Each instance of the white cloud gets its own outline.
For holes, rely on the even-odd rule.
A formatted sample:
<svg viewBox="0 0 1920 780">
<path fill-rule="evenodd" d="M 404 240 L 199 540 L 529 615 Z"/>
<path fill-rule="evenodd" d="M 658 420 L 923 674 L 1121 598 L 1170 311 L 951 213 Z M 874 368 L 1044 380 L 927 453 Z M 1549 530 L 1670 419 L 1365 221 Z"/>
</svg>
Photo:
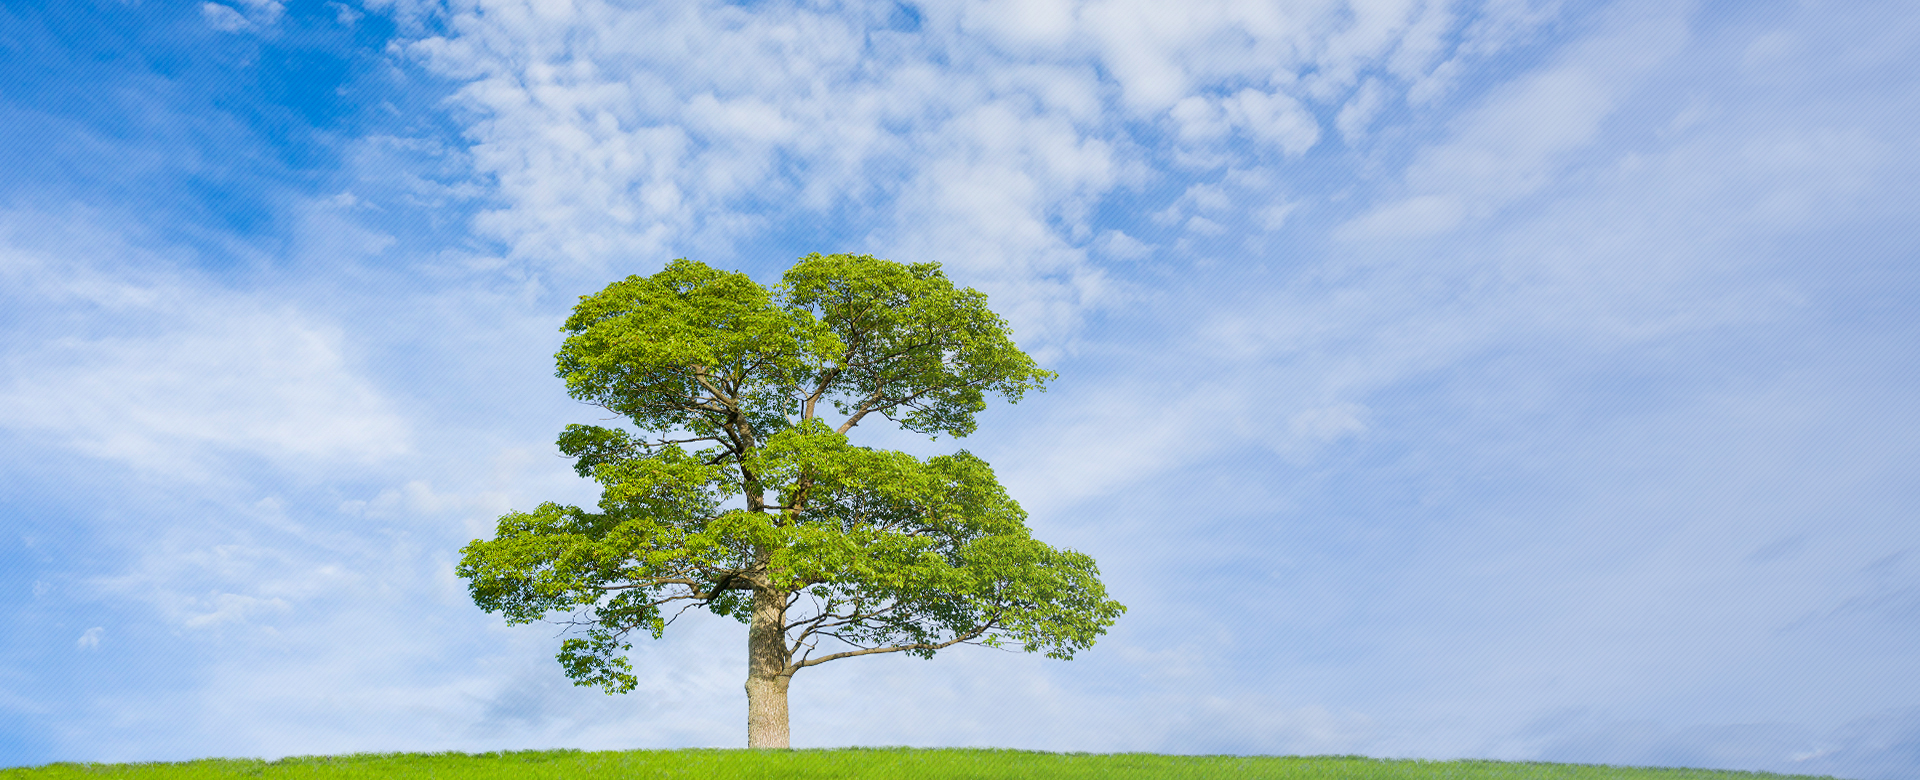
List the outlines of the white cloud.
<svg viewBox="0 0 1920 780">
<path fill-rule="evenodd" d="M 1310 409 L 1294 415 L 1289 421 L 1289 427 L 1296 438 L 1314 442 L 1325 442 L 1365 432 L 1368 427 L 1364 421 L 1366 409 L 1358 404 L 1344 403 L 1335 405 Z"/>
<path fill-rule="evenodd" d="M 1245 89 L 1218 101 L 1198 96 L 1185 98 L 1173 107 L 1171 114 L 1178 124 L 1181 140 L 1199 144 L 1219 142 L 1230 130 L 1236 130 L 1251 138 L 1274 147 L 1288 156 L 1299 156 L 1315 145 L 1321 136 L 1318 121 L 1300 102 L 1282 93 Z"/>
<path fill-rule="evenodd" d="M 104 627 L 94 627 L 86 630 L 76 641 L 76 648 L 83 650 L 98 650 L 105 632 Z"/>
<path fill-rule="evenodd" d="M 234 32 L 269 27 L 276 24 L 285 11 L 284 4 L 278 0 L 240 0 L 232 6 L 208 1 L 201 5 L 202 16 L 210 26 L 223 32 Z M 234 6 L 245 8 L 244 12 Z"/>
<path fill-rule="evenodd" d="M 1374 241 L 1383 239 L 1414 238 L 1449 232 L 1458 226 L 1466 215 L 1466 211 L 1459 198 L 1447 195 L 1420 195 L 1382 206 L 1342 227 L 1341 237 L 1352 242 Z"/>
<path fill-rule="evenodd" d="M 278 598 L 262 598 L 237 594 L 216 592 L 209 594 L 187 608 L 193 612 L 182 620 L 182 625 L 188 628 L 204 628 L 233 623 L 242 623 L 266 614 L 279 614 L 288 612 L 291 608 L 290 603 Z"/>
<path fill-rule="evenodd" d="M 1289 217 L 1302 205 L 1299 201 L 1275 203 L 1256 210 L 1254 214 L 1256 222 L 1260 229 L 1267 231 L 1274 231 L 1284 227 Z"/>
<path fill-rule="evenodd" d="M 1121 260 L 1136 260 L 1152 254 L 1153 247 L 1121 231 L 1111 230 L 1104 233 L 1095 245 L 1097 249 L 1108 257 Z"/>
<path fill-rule="evenodd" d="M 229 6 L 216 3 L 209 2 L 202 5 L 202 13 L 209 25 L 218 30 L 225 32 L 236 32 L 247 28 L 250 24 L 241 13 Z"/>
<path fill-rule="evenodd" d="M 215 452 L 242 451 L 282 458 L 374 461 L 406 451 L 406 428 L 372 388 L 348 373 L 339 351 L 339 331 L 312 327 L 291 311 L 272 312 L 227 312 L 216 318 L 201 313 L 159 327 L 153 335 L 58 340 L 11 359 L 13 376 L 38 378 L 35 382 L 16 381 L 4 393 L 9 428 L 47 431 L 86 453 L 127 462 L 144 470 L 176 473 L 205 465 L 202 459 Z"/>
<path fill-rule="evenodd" d="M 1348 238 L 1361 241 L 1376 235 L 1423 235 L 1451 231 L 1465 218 L 1482 218 L 1561 179 L 1599 136 L 1601 124 L 1662 63 L 1679 51 L 1688 35 L 1680 18 L 1670 17 L 1633 18 L 1609 33 L 1581 43 L 1558 64 L 1503 87 L 1478 108 L 1458 121 L 1449 142 L 1425 150 L 1404 175 L 1410 196 L 1355 219 L 1345 232 Z M 1351 117 L 1355 127 L 1365 126 L 1361 114 Z"/>
<path fill-rule="evenodd" d="M 168 273 L 157 257 L 146 266 L 98 263 L 84 257 L 45 250 L 47 215 L 0 217 L 0 275 L 8 281 L 8 298 L 33 316 L 3 344 L 10 380 L 0 387 L 0 424 L 17 431 L 42 433 L 87 454 L 129 463 L 142 471 L 192 478 L 206 477 L 214 456 L 241 453 L 284 461 L 364 463 L 392 457 L 408 450 L 408 427 L 373 386 L 350 366 L 341 330 L 288 304 L 269 304 Z M 124 256 L 148 254 L 137 248 L 122 245 L 91 248 Z M 31 240 L 20 226 L 29 220 L 43 226 Z"/>
<path fill-rule="evenodd" d="M 1318 0 L 1294 4 L 1222 0 L 1177 6 L 1140 2 L 936 3 L 916 8 L 916 26 L 879 6 L 711 5 L 629 8 L 595 0 L 553 6 L 509 0 L 464 0 L 448 6 L 447 34 L 415 41 L 408 50 L 438 73 L 467 82 L 454 101 L 474 113 L 467 130 L 476 171 L 498 185 L 497 204 L 474 221 L 480 233 L 503 243 L 515 259 L 599 269 L 611 263 L 644 267 L 678 254 L 723 260 L 740 243 L 792 223 L 815 223 L 854 213 L 866 245 L 818 249 L 892 252 L 907 260 L 939 260 L 1008 303 L 1019 331 L 1042 344 L 1070 345 L 1085 312 L 1115 299 L 1088 246 L 1098 229 L 1089 222 L 1102 199 L 1156 175 L 1140 151 L 1157 143 L 1140 129 L 1168 121 L 1188 144 L 1182 159 L 1202 168 L 1231 164 L 1260 168 L 1264 153 L 1296 159 L 1318 145 L 1322 123 L 1311 106 L 1348 93 L 1371 71 L 1345 127 L 1363 125 L 1356 110 L 1391 99 L 1411 79 L 1423 77 L 1466 21 L 1450 2 Z M 1526 10 L 1497 3 L 1488 14 Z"/>
<path fill-rule="evenodd" d="M 967 32 L 980 34 L 1025 51 L 1040 51 L 1057 48 L 1069 43 L 1078 31 L 1077 17 L 1087 4 L 1073 0 L 981 0 L 977 2 L 946 3 L 943 12 L 956 13 L 952 7 L 957 6 L 961 29 Z"/>
<path fill-rule="evenodd" d="M 1357 146 L 1374 120 L 1387 104 L 1387 93 L 1378 80 L 1368 79 L 1341 109 L 1336 120 L 1336 127 L 1350 146 Z"/>
</svg>

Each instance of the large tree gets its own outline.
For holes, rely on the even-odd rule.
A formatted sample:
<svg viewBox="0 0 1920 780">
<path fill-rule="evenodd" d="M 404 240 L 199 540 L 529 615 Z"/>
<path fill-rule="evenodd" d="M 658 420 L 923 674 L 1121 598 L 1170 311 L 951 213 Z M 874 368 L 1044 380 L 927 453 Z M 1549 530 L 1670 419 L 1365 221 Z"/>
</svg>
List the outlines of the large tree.
<svg viewBox="0 0 1920 780">
<path fill-rule="evenodd" d="M 882 418 L 918 434 L 965 437 L 990 392 L 1014 402 L 1054 377 L 1016 347 L 980 292 L 954 286 L 934 264 L 902 264 L 866 256 L 810 254 L 770 290 L 742 275 L 679 259 L 654 276 L 627 278 L 581 300 L 562 329 L 570 334 L 556 360 L 570 395 L 626 419 L 633 429 L 570 424 L 557 444 L 603 492 L 596 511 L 550 503 L 501 517 L 495 539 L 469 543 L 458 568 L 478 606 L 521 624 L 557 616 L 578 634 L 562 641 L 558 660 L 575 683 L 625 693 L 636 685 L 626 653 L 636 629 L 658 638 L 685 609 L 699 606 L 748 624 L 748 746 L 789 746 L 788 687 L 799 669 L 849 657 L 897 652 L 926 657 L 956 644 L 1016 647 L 1064 659 L 1091 645 L 1125 609 L 1107 596 L 1091 557 L 1033 540 L 1021 509 L 997 482 L 987 463 L 964 451 L 926 458 L 850 444 L 848 433 Z"/>
</svg>

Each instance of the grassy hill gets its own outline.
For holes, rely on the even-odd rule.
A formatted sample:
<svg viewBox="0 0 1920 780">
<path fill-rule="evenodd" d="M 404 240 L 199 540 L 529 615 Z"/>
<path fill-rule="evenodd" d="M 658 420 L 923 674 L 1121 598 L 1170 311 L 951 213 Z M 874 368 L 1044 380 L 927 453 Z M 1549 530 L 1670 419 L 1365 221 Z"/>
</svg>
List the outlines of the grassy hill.
<svg viewBox="0 0 1920 780">
<path fill-rule="evenodd" d="M 490 753 L 380 754 L 298 757 L 277 760 L 213 759 L 173 763 L 92 764 L 59 763 L 39 767 L 0 769 L 0 780 L 54 780 L 58 778 L 136 778 L 156 780 L 198 780 L 216 778 L 432 778 L 436 780 L 555 780 L 665 778 L 696 780 L 1018 780 L 1163 780 L 1168 779 L 1323 780 L 1785 780 L 1812 776 L 1708 770 L 1482 761 L 1381 760 L 1361 757 L 1185 756 L 1149 754 L 1069 754 L 979 749 L 858 748 L 776 751 L 699 749 L 587 752 L 567 750 Z"/>
</svg>

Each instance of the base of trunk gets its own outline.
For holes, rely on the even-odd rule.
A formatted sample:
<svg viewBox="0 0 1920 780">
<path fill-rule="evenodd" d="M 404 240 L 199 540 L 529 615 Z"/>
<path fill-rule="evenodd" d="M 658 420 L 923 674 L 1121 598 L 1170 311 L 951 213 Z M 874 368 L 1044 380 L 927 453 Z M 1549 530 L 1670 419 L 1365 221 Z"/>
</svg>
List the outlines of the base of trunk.
<svg viewBox="0 0 1920 780">
<path fill-rule="evenodd" d="M 790 736 L 788 712 L 788 691 L 791 676 L 780 675 L 766 678 L 750 677 L 745 684 L 748 697 L 748 747 L 783 749 L 790 748 Z"/>
</svg>

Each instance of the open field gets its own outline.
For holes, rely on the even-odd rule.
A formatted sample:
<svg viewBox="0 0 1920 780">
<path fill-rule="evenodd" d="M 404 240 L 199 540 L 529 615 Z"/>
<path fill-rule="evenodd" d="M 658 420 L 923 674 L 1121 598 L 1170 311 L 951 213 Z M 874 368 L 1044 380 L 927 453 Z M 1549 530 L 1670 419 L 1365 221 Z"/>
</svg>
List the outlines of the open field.
<svg viewBox="0 0 1920 780">
<path fill-rule="evenodd" d="M 1479 761 L 1382 760 L 1359 757 L 1185 756 L 1150 754 L 1068 754 L 979 749 L 860 748 L 781 751 L 699 749 L 586 752 L 565 750 L 498 753 L 376 754 L 294 757 L 279 760 L 211 759 L 177 763 L 63 764 L 0 770 L 0 779 L 123 778 L 162 780 L 245 777 L 276 778 L 433 778 L 437 780 L 578 780 L 584 778 L 687 778 L 691 780 L 1026 780 L 1142 780 L 1236 778 L 1271 780 L 1714 780 L 1784 780 L 1811 776 L 1705 770 Z"/>
</svg>

